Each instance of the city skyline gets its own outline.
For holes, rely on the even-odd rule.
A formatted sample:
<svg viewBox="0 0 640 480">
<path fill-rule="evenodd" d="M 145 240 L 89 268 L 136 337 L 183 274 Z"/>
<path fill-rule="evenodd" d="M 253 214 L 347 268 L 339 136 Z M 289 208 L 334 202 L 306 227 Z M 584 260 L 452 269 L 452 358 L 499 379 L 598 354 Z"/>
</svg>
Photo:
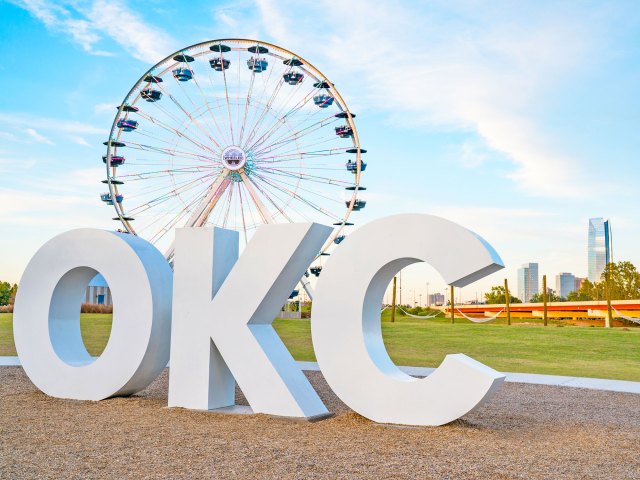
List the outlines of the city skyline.
<svg viewBox="0 0 640 480">
<path fill-rule="evenodd" d="M 179 2 L 158 1 L 145 10 L 121 2 L 13 1 L 0 4 L 4 38 L 0 47 L 5 59 L 0 86 L 7 93 L 0 108 L 0 176 L 11 179 L 0 187 L 0 248 L 7 253 L 0 260 L 0 279 L 17 283 L 30 256 L 48 239 L 63 231 L 78 227 L 115 228 L 111 211 L 99 201 L 104 173 L 101 155 L 116 108 L 136 80 L 159 59 L 182 47 L 207 39 L 231 37 L 259 38 L 291 49 L 312 60 L 340 89 L 357 118 L 362 145 L 369 151 L 362 185 L 367 186 L 367 208 L 353 217 L 357 227 L 385 214 L 421 212 L 443 216 L 478 233 L 496 248 L 508 268 L 462 290 L 463 297 L 472 298 L 507 279 L 516 286 L 518 265 L 535 258 L 548 278 L 562 271 L 586 278 L 584 224 L 595 215 L 606 214 L 616 225 L 616 258 L 640 265 L 640 254 L 635 247 L 640 227 L 634 208 L 640 174 L 635 164 L 640 105 L 636 79 L 640 68 L 640 46 L 634 40 L 640 31 L 640 19 L 633 2 L 589 2 L 589 7 L 543 5 L 478 7 L 466 2 L 408 2 L 402 10 L 389 1 L 381 1 L 374 10 L 364 1 L 352 1 L 353 29 L 339 29 L 340 16 L 321 2 L 248 2 L 240 4 L 192 2 L 190 19 L 181 16 Z M 427 282 L 431 293 L 448 289 L 431 267 L 411 267 L 404 272 L 404 291 L 414 290 L 426 300 Z M 390 58 L 391 69 L 380 69 L 379 58 Z M 47 77 L 46 89 L 40 81 L 44 71 Z M 609 175 L 602 175 L 603 158 Z M 379 43 L 385 35 L 395 41 Z"/>
</svg>

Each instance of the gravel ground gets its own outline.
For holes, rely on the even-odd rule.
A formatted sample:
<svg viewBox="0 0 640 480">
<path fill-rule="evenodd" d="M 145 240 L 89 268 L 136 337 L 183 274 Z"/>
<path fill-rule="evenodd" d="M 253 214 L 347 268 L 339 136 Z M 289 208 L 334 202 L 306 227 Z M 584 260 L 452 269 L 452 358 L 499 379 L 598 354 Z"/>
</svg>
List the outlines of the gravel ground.
<svg viewBox="0 0 640 480">
<path fill-rule="evenodd" d="M 99 402 L 80 402 L 48 398 L 32 385 L 20 367 L 0 367 L 0 478 L 248 478 L 252 479 L 361 478 L 374 479 L 431 478 L 523 479 L 552 478 L 640 479 L 640 395 L 567 388 L 507 383 L 490 402 L 462 419 L 443 427 L 425 428 L 378 425 L 349 410 L 333 394 L 319 372 L 306 373 L 334 416 L 319 422 L 292 421 L 262 415 L 238 416 L 162 408 L 166 405 L 167 371 L 146 390 L 131 398 L 117 398 Z M 239 391 L 237 403 L 246 403 Z"/>
</svg>

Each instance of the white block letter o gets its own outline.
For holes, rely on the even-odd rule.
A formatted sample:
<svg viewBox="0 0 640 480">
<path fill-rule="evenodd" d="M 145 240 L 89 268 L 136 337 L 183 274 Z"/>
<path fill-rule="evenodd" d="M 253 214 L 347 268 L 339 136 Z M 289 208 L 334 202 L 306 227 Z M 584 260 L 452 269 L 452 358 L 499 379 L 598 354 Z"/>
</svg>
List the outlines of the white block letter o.
<svg viewBox="0 0 640 480">
<path fill-rule="evenodd" d="M 54 397 L 84 400 L 99 400 L 113 396 L 133 394 L 149 385 L 167 364 L 169 357 L 172 286 L 172 271 L 162 254 L 151 244 L 133 235 L 92 229 L 79 229 L 64 233 L 47 242 L 35 255 L 28 265 L 20 282 L 14 310 L 14 337 L 17 351 L 24 370 L 35 385 L 45 393 Z M 103 354 L 94 360 L 87 351 L 81 338 L 79 308 L 84 300 L 87 284 L 97 273 L 101 273 L 108 283 L 115 302 L 111 334 Z"/>
</svg>

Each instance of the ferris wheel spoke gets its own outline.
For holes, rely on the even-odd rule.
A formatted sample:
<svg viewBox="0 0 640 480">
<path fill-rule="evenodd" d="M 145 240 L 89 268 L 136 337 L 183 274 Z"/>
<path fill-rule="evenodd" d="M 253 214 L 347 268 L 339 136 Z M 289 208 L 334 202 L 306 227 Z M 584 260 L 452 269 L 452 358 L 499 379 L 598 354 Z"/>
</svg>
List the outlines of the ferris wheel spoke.
<svg viewBox="0 0 640 480">
<path fill-rule="evenodd" d="M 129 214 L 136 215 L 143 213 L 149 209 L 154 208 L 175 198 L 182 193 L 185 193 L 201 185 L 209 175 L 207 175 L 188 182 L 182 185 L 181 186 L 148 201 L 129 211 Z M 154 193 L 153 191 L 146 193 Z M 161 190 L 159 189 L 155 191 Z"/>
<path fill-rule="evenodd" d="M 300 196 L 297 192 L 289 189 L 281 185 L 274 184 L 269 180 L 258 175 L 258 178 L 264 182 L 281 191 L 288 193 L 292 198 L 297 200 L 303 203 L 321 213 L 329 217 L 334 220 L 340 217 L 309 200 L 304 197 Z"/>
<path fill-rule="evenodd" d="M 211 171 L 213 168 L 197 166 L 189 166 L 180 168 L 156 170 L 155 171 L 141 172 L 119 175 L 117 179 L 126 180 L 129 182 L 140 180 L 146 180 L 166 176 L 196 173 Z"/>
<path fill-rule="evenodd" d="M 248 243 L 247 229 L 244 208 L 244 201 L 242 195 L 242 190 L 241 183 L 243 182 L 237 182 L 236 184 L 238 191 L 239 204 L 240 208 L 243 231 L 243 232 L 245 243 L 245 244 Z"/>
<path fill-rule="evenodd" d="M 290 154 L 303 154 L 306 152 L 318 152 L 318 150 L 309 150 L 313 147 L 317 147 L 322 145 L 331 144 L 336 144 L 336 138 L 323 138 L 316 141 L 310 142 L 309 139 L 304 143 L 305 151 L 301 151 L 299 146 L 283 151 L 279 151 L 274 157 L 278 158 L 283 157 L 286 162 L 286 157 Z M 343 153 L 347 153 L 348 148 L 349 149 L 353 147 L 350 144 L 349 146 L 339 147 L 333 147 L 334 150 L 343 150 L 342 154 Z M 267 152 L 263 152 L 262 155 L 265 155 L 269 153 L 274 153 L 271 151 Z M 256 157 L 261 159 L 266 157 L 260 156 Z M 332 150 L 330 149 L 320 149 L 323 150 Z"/>
<path fill-rule="evenodd" d="M 291 183 L 281 179 L 277 179 L 265 176 L 266 175 L 259 175 L 259 177 L 265 181 L 267 181 L 272 185 L 279 188 L 279 186 L 283 185 L 294 188 L 296 192 L 300 190 L 323 199 L 329 201 L 333 203 L 341 204 L 342 202 L 334 197 L 327 195 L 316 190 L 314 191 L 300 185 L 300 179 L 295 183 Z"/>
<path fill-rule="evenodd" d="M 206 223 L 209 215 L 228 186 L 229 184 L 229 172 L 225 169 L 208 188 L 206 194 L 192 213 L 185 225 L 189 227 L 202 226 Z"/>
<path fill-rule="evenodd" d="M 151 242 L 154 243 L 160 240 L 170 231 L 184 219 L 190 210 L 199 200 L 198 196 L 190 202 L 183 207 L 175 218 L 171 220 L 166 224 L 151 238 Z M 173 243 L 171 249 L 171 253 L 167 252 L 166 258 L 173 257 Z"/>
<path fill-rule="evenodd" d="M 275 122 L 259 137 L 257 141 L 252 144 L 248 149 L 255 149 L 256 146 L 262 144 L 285 124 L 287 119 L 292 116 L 306 105 L 311 100 L 318 89 L 314 87 L 314 89 L 307 94 L 292 107 L 283 115 L 279 116 L 286 106 L 282 108 L 276 116 Z"/>
<path fill-rule="evenodd" d="M 176 217 L 176 225 L 183 216 L 199 201 L 199 194 L 206 189 L 201 190 L 203 191 L 198 191 L 192 198 L 188 199 L 182 203 L 182 208 L 177 212 Z M 165 219 L 167 215 L 174 212 L 169 211 L 165 211 L 163 214 L 159 213 L 155 215 L 156 218 L 148 223 L 144 226 L 144 230 L 151 232 L 155 226 Z M 160 234 L 163 229 L 166 225 L 156 231 L 149 234 L 152 240 L 155 236 Z M 171 223 L 171 219 L 167 224 Z"/>
<path fill-rule="evenodd" d="M 194 125 L 200 130 L 202 134 L 217 146 L 220 151 L 223 149 L 218 142 L 205 131 L 200 124 L 180 103 L 166 88 L 162 87 L 160 83 L 158 83 L 158 88 L 160 88 L 184 114 L 191 122 Z M 183 91 L 184 91 L 184 88 L 180 87 Z M 216 153 L 212 149 L 211 152 Z M 192 104 L 190 97 L 188 97 Z"/>
<path fill-rule="evenodd" d="M 185 129 L 185 121 L 178 118 L 170 111 L 158 102 L 153 103 L 155 109 L 162 113 L 174 122 L 180 128 L 174 128 L 167 124 L 162 122 L 170 131 L 176 132 L 180 132 L 183 136 L 188 137 L 181 132 Z M 207 152 L 216 153 L 210 146 L 206 145 L 207 140 L 201 138 L 193 132 L 188 138 L 192 140 L 193 143 Z M 151 119 L 161 120 L 156 119 L 156 117 L 146 113 Z M 188 116 L 186 120 L 191 120 Z M 205 135 L 206 138 L 207 136 L 204 131 Z M 137 112 L 140 113 L 141 110 Z"/>
<path fill-rule="evenodd" d="M 150 140 L 171 146 L 177 147 L 178 146 L 176 142 L 171 142 L 161 138 L 159 138 L 146 132 L 145 130 L 136 130 L 135 135 L 139 135 L 144 138 Z M 185 153 L 190 153 L 194 155 L 200 155 L 200 153 L 192 151 L 185 147 Z M 213 153 L 209 150 L 202 149 L 207 153 Z M 180 144 L 180 148 L 184 148 L 184 146 Z M 180 137 L 182 136 L 179 133 L 176 134 Z M 132 136 L 133 139 L 137 137 Z M 167 148 L 169 147 L 164 147 Z"/>
<path fill-rule="evenodd" d="M 233 126 L 231 111 L 231 107 L 229 97 L 227 78 L 226 73 L 226 69 L 224 68 L 222 69 L 225 91 L 225 95 L 228 115 L 229 125 L 232 140 L 231 143 L 233 145 L 235 144 L 235 140 Z M 223 60 L 222 52 L 220 52 L 220 59 Z"/>
<path fill-rule="evenodd" d="M 203 101 L 216 128 L 219 133 L 220 133 L 221 139 L 226 140 L 225 135 L 211 109 L 210 103 L 207 99 L 203 89 L 197 80 L 198 79 L 194 76 L 193 80 L 199 91 L 202 97 Z"/>
<path fill-rule="evenodd" d="M 305 181 L 321 183 L 332 185 L 343 186 L 352 186 L 354 182 L 350 182 L 333 178 L 313 175 L 307 174 L 301 171 L 299 172 L 294 172 L 282 171 L 276 168 L 266 168 L 267 172 L 272 175 L 280 176 L 290 178 L 297 178 Z"/>
<path fill-rule="evenodd" d="M 268 114 L 272 113 L 273 116 L 272 107 L 273 102 L 277 96 L 277 95 L 281 89 L 282 85 L 284 85 L 284 80 L 281 80 L 277 90 L 276 95 L 272 97 L 262 110 L 258 119 L 254 122 L 250 135 L 248 135 L 243 148 L 249 148 L 250 143 L 253 142 L 256 136 L 259 132 L 266 119 Z M 283 102 L 285 104 L 289 102 L 291 98 L 295 95 L 296 91 L 292 90 Z"/>
<path fill-rule="evenodd" d="M 254 203 L 257 208 L 258 212 L 263 219 L 264 223 L 269 224 L 274 223 L 272 217 L 258 196 L 254 188 L 254 185 L 250 178 L 247 176 L 245 172 L 239 172 L 245 188 L 246 188 Z"/>
<path fill-rule="evenodd" d="M 152 152 L 166 154 L 174 157 L 193 160 L 191 159 L 195 158 L 199 162 L 207 163 L 211 163 L 215 161 L 212 158 L 204 155 L 187 152 L 159 147 L 150 145 L 141 144 L 136 142 L 131 141 L 127 141 L 127 146 L 134 146 L 131 148 Z"/>
<path fill-rule="evenodd" d="M 232 184 L 231 188 L 227 189 L 228 193 L 227 194 L 226 208 L 224 210 L 224 215 L 222 223 L 222 228 L 226 228 L 227 227 L 227 223 L 229 216 L 230 211 L 233 200 L 233 195 L 234 189 Z"/>
<path fill-rule="evenodd" d="M 249 106 L 251 102 L 251 97 L 253 88 L 255 81 L 255 67 L 252 72 L 248 90 L 245 101 L 245 105 L 242 123 L 239 130 L 239 142 L 241 145 L 245 129 L 245 125 L 247 117 Z"/>
<path fill-rule="evenodd" d="M 198 172 L 197 176 L 189 175 L 187 178 L 181 177 L 177 179 L 173 176 L 168 176 L 167 178 L 163 178 L 160 182 L 155 182 L 147 187 L 143 187 L 136 191 L 136 193 L 130 196 L 127 196 L 127 199 L 144 197 L 162 190 L 172 189 L 177 189 L 192 182 L 202 181 L 203 183 L 206 178 L 216 177 L 219 173 L 215 171 L 209 171 L 207 172 Z"/>
<path fill-rule="evenodd" d="M 344 155 L 346 151 L 346 147 L 335 147 L 335 148 L 306 151 L 290 151 L 281 153 L 271 156 L 258 156 L 255 160 L 257 164 L 268 164 L 284 162 L 306 158 L 311 158 L 334 157 L 338 155 Z"/>
<path fill-rule="evenodd" d="M 140 109 L 137 114 L 168 132 L 174 135 L 181 137 L 190 142 L 202 150 L 206 152 L 215 153 L 213 150 L 194 138 L 188 135 L 181 131 L 170 126 L 158 119 L 148 114 L 144 113 Z"/>
<path fill-rule="evenodd" d="M 222 73 L 225 89 L 225 100 L 220 102 L 217 106 L 221 109 L 220 120 L 219 124 L 223 141 L 230 145 L 234 145 L 233 132 L 233 125 L 231 119 L 231 115 L 230 104 L 226 82 L 226 69 L 222 68 Z M 204 67 L 207 71 L 207 77 L 212 91 L 216 91 L 216 86 L 212 74 L 212 68 L 208 68 Z M 224 59 L 221 51 L 220 53 L 220 61 L 222 65 Z M 222 108 L 226 107 L 227 114 L 226 117 L 222 112 Z M 204 94 L 204 87 L 200 89 Z"/>
<path fill-rule="evenodd" d="M 278 197 L 274 192 L 268 193 L 266 189 L 257 182 L 251 180 L 253 185 L 271 205 L 275 208 L 277 212 L 281 214 L 288 222 L 293 223 L 293 221 L 287 214 L 285 208 L 287 202 L 282 202 L 282 205 L 280 205 L 273 199 Z M 273 218 L 273 216 L 270 217 Z"/>
<path fill-rule="evenodd" d="M 258 153 L 269 152 L 277 150 L 293 142 L 296 142 L 302 138 L 317 132 L 319 130 L 324 127 L 335 123 L 337 119 L 332 114 L 330 117 L 324 118 L 316 122 L 290 134 L 285 136 L 282 136 L 276 139 L 270 144 L 261 146 L 259 150 L 257 150 Z"/>
<path fill-rule="evenodd" d="M 264 107 L 260 112 L 260 116 L 257 122 L 254 118 L 258 115 L 257 111 L 252 117 L 252 121 L 250 122 L 252 126 L 250 131 L 246 138 L 246 143 L 248 143 L 254 134 L 257 124 L 264 116 L 269 109 L 270 109 L 273 102 L 278 95 L 281 88 L 284 83 L 284 79 L 281 75 L 277 84 L 267 102 Z M 265 81 L 263 76 L 263 80 L 262 98 L 266 95 L 267 90 L 267 86 L 269 85 L 273 71 L 276 69 L 272 65 L 272 67 L 269 71 L 268 77 Z M 290 68 L 284 70 L 290 71 L 292 69 Z M 241 146 L 243 141 L 240 141 Z"/>
</svg>

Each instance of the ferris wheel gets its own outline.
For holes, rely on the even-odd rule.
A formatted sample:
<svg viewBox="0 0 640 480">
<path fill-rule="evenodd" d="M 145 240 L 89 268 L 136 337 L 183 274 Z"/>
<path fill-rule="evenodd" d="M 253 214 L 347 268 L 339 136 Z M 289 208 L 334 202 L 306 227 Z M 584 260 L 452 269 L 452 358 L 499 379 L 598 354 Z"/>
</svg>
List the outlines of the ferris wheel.
<svg viewBox="0 0 640 480">
<path fill-rule="evenodd" d="M 105 157 L 107 191 L 101 194 L 101 200 L 116 209 L 115 220 L 121 223 L 123 231 L 143 237 L 161 249 L 171 262 L 173 255 L 172 230 L 177 227 L 215 226 L 240 231 L 241 244 L 246 244 L 256 228 L 263 224 L 314 221 L 334 224 L 334 231 L 318 254 L 317 260 L 344 239 L 352 212 L 362 210 L 367 202 L 359 195 L 365 188 L 360 185 L 361 174 L 366 168 L 353 115 L 336 88 L 322 73 L 302 57 L 275 45 L 246 39 L 225 39 L 199 43 L 176 52 L 155 65 L 138 80 L 120 105 L 112 125 Z M 318 277 L 323 266 L 316 261 L 309 273 Z"/>
</svg>

